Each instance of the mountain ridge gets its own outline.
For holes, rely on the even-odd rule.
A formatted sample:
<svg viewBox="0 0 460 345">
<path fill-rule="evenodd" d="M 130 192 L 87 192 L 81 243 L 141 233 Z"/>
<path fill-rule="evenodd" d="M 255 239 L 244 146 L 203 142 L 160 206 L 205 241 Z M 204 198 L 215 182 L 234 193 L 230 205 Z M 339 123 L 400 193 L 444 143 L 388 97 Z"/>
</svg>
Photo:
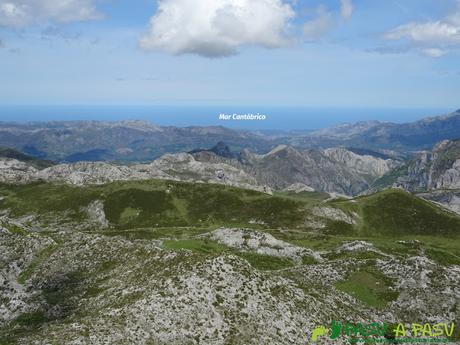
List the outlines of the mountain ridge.
<svg viewBox="0 0 460 345">
<path fill-rule="evenodd" d="M 114 181 L 160 179 L 217 183 L 258 190 L 269 193 L 273 190 L 284 190 L 296 185 L 322 192 L 350 195 L 356 195 L 366 190 L 372 182 L 400 163 L 390 159 L 385 160 L 368 155 L 359 155 L 342 148 L 322 150 L 302 150 L 286 145 L 280 145 L 264 154 L 257 154 L 245 149 L 239 152 L 232 151 L 224 142 L 220 142 L 209 150 L 197 150 L 186 153 L 166 154 L 149 163 L 125 165 L 107 162 L 80 162 L 59 164 L 39 171 L 23 162 L 12 159 L 0 159 L 0 181 L 7 183 L 24 183 L 38 181 L 59 181 L 78 185 L 108 183 Z"/>
<path fill-rule="evenodd" d="M 344 124 L 330 128 L 302 133 L 297 130 L 293 134 L 277 132 L 273 133 L 260 131 L 236 130 L 220 126 L 192 126 L 186 127 L 160 126 L 144 121 L 132 120 L 115 122 L 93 121 L 66 121 L 18 123 L 0 122 L 0 146 L 10 147 L 36 157 L 62 162 L 80 160 L 106 160 L 128 162 L 140 162 L 152 160 L 166 153 L 188 152 L 201 148 L 211 147 L 221 140 L 239 151 L 246 148 L 258 153 L 266 152 L 281 144 L 289 145 L 299 148 L 328 148 L 340 146 L 371 150 L 383 154 L 392 154 L 397 157 L 413 155 L 414 151 L 431 148 L 438 141 L 456 139 L 460 136 L 460 110 L 451 114 L 423 119 L 409 123 L 400 124 L 372 121 Z"/>
</svg>

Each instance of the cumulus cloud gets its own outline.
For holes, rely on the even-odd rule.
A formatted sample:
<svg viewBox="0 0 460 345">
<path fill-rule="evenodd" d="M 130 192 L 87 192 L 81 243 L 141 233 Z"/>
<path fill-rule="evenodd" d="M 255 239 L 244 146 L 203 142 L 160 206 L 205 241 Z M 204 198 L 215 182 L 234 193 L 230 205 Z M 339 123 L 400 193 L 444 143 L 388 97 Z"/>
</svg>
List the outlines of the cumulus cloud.
<svg viewBox="0 0 460 345">
<path fill-rule="evenodd" d="M 69 22 L 89 20 L 99 19 L 101 15 L 97 10 L 95 4 L 95 0 L 0 0 L 0 26 L 19 28 L 40 23 L 49 21 L 62 22 Z"/>
<path fill-rule="evenodd" d="M 432 57 L 440 57 L 446 54 L 449 48 L 460 48 L 460 0 L 456 9 L 452 14 L 441 20 L 422 22 L 412 22 L 401 25 L 391 30 L 384 35 L 384 39 L 391 41 L 407 40 L 420 49 L 424 55 Z"/>
<path fill-rule="evenodd" d="M 340 0 L 341 2 L 341 14 L 342 18 L 347 19 L 348 19 L 352 16 L 354 8 L 353 5 L 352 0 Z"/>
<path fill-rule="evenodd" d="M 157 13 L 151 18 L 149 30 L 139 41 L 140 48 L 147 50 L 160 50 L 175 54 L 195 54 L 206 57 L 222 57 L 236 54 L 241 46 L 253 45 L 269 48 L 276 48 L 287 44 L 288 40 L 286 33 L 288 29 L 290 21 L 295 15 L 290 4 L 281 0 L 159 0 Z"/>
</svg>

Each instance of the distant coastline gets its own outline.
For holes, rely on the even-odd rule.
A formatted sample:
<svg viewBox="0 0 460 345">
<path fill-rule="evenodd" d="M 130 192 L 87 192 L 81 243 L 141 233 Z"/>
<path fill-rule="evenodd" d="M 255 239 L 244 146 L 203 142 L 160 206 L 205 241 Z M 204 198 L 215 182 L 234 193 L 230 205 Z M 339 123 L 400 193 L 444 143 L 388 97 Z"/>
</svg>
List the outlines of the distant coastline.
<svg viewBox="0 0 460 345">
<path fill-rule="evenodd" d="M 59 121 L 78 120 L 89 120 L 116 121 L 130 119 L 146 120 L 162 126 L 201 126 L 224 125 L 228 127 L 237 129 L 264 130 L 312 130 L 330 127 L 342 123 L 374 120 L 399 123 L 415 121 L 426 117 L 449 113 L 457 109 L 445 108 L 415 108 L 411 109 L 385 108 L 328 108 L 269 106 L 235 106 L 159 105 L 37 105 L 0 105 L 0 121 L 9 122 Z M 219 119 L 219 114 L 264 114 L 267 118 L 263 121 L 223 121 Z"/>
</svg>

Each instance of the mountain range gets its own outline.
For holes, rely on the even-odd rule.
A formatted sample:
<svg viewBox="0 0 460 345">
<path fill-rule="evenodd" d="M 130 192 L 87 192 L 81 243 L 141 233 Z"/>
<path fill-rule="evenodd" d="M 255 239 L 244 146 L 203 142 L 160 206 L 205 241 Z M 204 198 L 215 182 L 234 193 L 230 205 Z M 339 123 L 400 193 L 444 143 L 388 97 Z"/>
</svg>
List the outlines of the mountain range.
<svg viewBox="0 0 460 345">
<path fill-rule="evenodd" d="M 114 181 L 163 179 L 200 182 L 217 183 L 269 192 L 287 189 L 292 190 L 303 189 L 354 196 L 370 188 L 371 184 L 402 163 L 396 160 L 379 158 L 369 155 L 359 155 L 343 148 L 334 148 L 323 150 L 303 150 L 281 144 L 266 154 L 257 154 L 245 149 L 240 152 L 233 152 L 222 141 L 209 150 L 196 150 L 186 153 L 166 154 L 150 163 L 123 165 L 107 162 L 90 162 L 62 163 L 40 169 L 18 153 L 15 158 L 0 158 L 0 182 L 9 183 L 27 183 L 39 181 L 64 182 L 77 185 L 110 183 Z"/>
<path fill-rule="evenodd" d="M 387 123 L 374 121 L 340 125 L 335 127 L 315 131 L 271 132 L 233 130 L 223 127 L 185 127 L 159 126 L 143 121 L 102 122 L 94 121 L 13 123 L 0 122 L 0 147 L 12 148 L 35 157 L 64 162 L 89 161 L 106 161 L 139 162 L 150 161 L 168 153 L 188 152 L 200 148 L 210 148 L 220 141 L 225 142 L 234 152 L 246 148 L 258 153 L 267 152 L 282 144 L 304 149 L 337 147 L 341 146 L 354 149 L 374 151 L 378 154 L 390 155 L 394 157 L 406 157 L 412 155 L 414 151 L 429 149 L 438 142 L 445 140 L 458 139 L 460 135 L 460 110 L 451 114 L 403 124 Z"/>
<path fill-rule="evenodd" d="M 311 146 L 328 147 L 340 145 L 353 147 L 393 151 L 404 153 L 431 148 L 437 143 L 443 140 L 460 139 L 460 110 L 447 115 L 426 118 L 415 122 L 399 124 L 375 121 L 361 122 L 350 124 L 343 124 L 335 127 L 319 130 L 302 137 L 295 137 L 291 140 L 291 144 L 295 146 Z"/>
<path fill-rule="evenodd" d="M 435 190 L 453 190 L 460 189 L 460 140 L 452 141 L 445 140 L 437 144 L 432 150 L 420 151 L 412 158 L 406 160 L 393 158 L 367 150 L 353 150 L 342 147 L 323 149 L 302 149 L 281 144 L 264 154 L 258 154 L 246 149 L 239 151 L 232 151 L 225 143 L 220 142 L 210 149 L 198 149 L 186 152 L 165 155 L 148 163 L 123 165 L 110 162 L 83 162 L 54 164 L 50 162 L 31 157 L 11 149 L 0 151 L 7 154 L 0 155 L 0 181 L 8 183 L 27 183 L 35 181 L 60 181 L 78 185 L 107 183 L 119 180 L 131 180 L 166 179 L 183 181 L 210 182 L 263 191 L 299 190 L 309 190 L 351 196 L 372 192 L 391 187 L 419 193 Z"/>
</svg>

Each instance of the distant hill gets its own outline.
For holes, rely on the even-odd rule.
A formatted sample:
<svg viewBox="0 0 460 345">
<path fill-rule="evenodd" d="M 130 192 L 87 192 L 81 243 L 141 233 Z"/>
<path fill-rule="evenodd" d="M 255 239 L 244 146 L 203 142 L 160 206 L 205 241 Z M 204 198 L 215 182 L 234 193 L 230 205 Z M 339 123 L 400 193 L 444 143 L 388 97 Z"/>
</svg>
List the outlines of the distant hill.
<svg viewBox="0 0 460 345">
<path fill-rule="evenodd" d="M 103 122 L 99 121 L 71 121 L 69 122 L 16 123 L 0 123 L 0 146 L 10 147 L 37 157 L 66 162 L 85 161 L 121 161 L 130 162 L 149 161 L 168 153 L 188 152 L 201 147 L 211 147 L 220 141 L 224 141 L 236 149 L 249 148 L 257 152 L 268 150 L 273 146 L 271 139 L 246 131 L 238 131 L 218 126 L 206 127 L 161 127 L 142 121 Z"/>
<path fill-rule="evenodd" d="M 43 122 L 25 123 L 10 123 L 0 122 L 0 146 L 10 147 L 35 157 L 57 161 L 114 161 L 135 162 L 152 160 L 167 153 L 189 152 L 201 148 L 213 147 L 217 142 L 223 142 L 236 151 L 247 149 L 257 153 L 266 152 L 281 144 L 305 149 L 310 148 L 351 147 L 355 150 L 365 150 L 372 151 L 374 156 L 379 155 L 398 157 L 410 155 L 414 151 L 431 148 L 438 141 L 456 139 L 460 137 L 460 110 L 451 114 L 403 124 L 387 123 L 373 121 L 345 124 L 317 131 L 293 131 L 289 132 L 273 131 L 252 131 L 234 130 L 219 126 L 199 127 L 187 127 L 157 126 L 149 122 L 137 121 L 104 122 L 98 121 Z"/>
<path fill-rule="evenodd" d="M 31 165 L 16 161 L 0 160 L 0 182 L 9 183 L 26 183 L 42 181 L 67 183 L 80 185 L 108 183 L 113 181 L 163 179 L 217 183 L 262 191 L 269 193 L 273 190 L 287 190 L 299 193 L 304 190 L 351 195 L 356 195 L 368 189 L 370 184 L 401 163 L 394 160 L 377 158 L 370 155 L 359 155 L 342 148 L 332 148 L 324 150 L 303 150 L 281 144 L 264 155 L 254 153 L 246 149 L 235 152 L 222 142 L 209 150 L 197 150 L 187 153 L 167 154 L 147 164 L 136 164 L 126 165 L 109 162 L 81 162 L 61 164 L 39 171 Z"/>
<path fill-rule="evenodd" d="M 51 161 L 39 159 L 22 153 L 16 150 L 8 148 L 0 147 L 0 158 L 6 158 L 15 159 L 19 161 L 27 163 L 38 169 L 44 169 L 46 168 L 54 165 L 55 164 Z"/>
<path fill-rule="evenodd" d="M 344 146 L 377 150 L 395 150 L 401 152 L 425 149 L 429 149 L 438 142 L 446 139 L 450 140 L 460 138 L 460 110 L 447 115 L 427 118 L 413 122 L 400 124 L 379 122 L 375 121 L 346 124 L 313 132 L 301 137 L 295 137 L 290 140 L 291 144 L 295 146 L 318 147 Z"/>
<path fill-rule="evenodd" d="M 190 153 L 194 155 L 198 155 L 201 153 L 210 153 L 224 158 L 241 160 L 243 158 L 242 157 L 241 153 L 237 152 L 231 150 L 227 144 L 222 141 L 219 141 L 215 146 L 210 149 L 200 149 L 192 150 Z"/>
</svg>

